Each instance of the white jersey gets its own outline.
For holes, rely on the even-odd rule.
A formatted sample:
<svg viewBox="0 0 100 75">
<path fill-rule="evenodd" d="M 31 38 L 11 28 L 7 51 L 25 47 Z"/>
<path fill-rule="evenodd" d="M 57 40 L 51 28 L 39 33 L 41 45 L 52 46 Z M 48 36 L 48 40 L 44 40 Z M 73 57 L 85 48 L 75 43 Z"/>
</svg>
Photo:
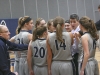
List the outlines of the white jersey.
<svg viewBox="0 0 100 75">
<path fill-rule="evenodd" d="M 62 32 L 62 37 L 64 41 L 64 43 L 61 42 L 57 40 L 55 31 L 54 33 L 49 34 L 49 41 L 50 47 L 52 50 L 53 56 L 53 60 L 56 60 L 54 61 L 59 60 L 59 61 L 62 60 L 72 60 L 71 52 L 70 47 L 71 49 L 71 38 L 68 32 Z"/>
<path fill-rule="evenodd" d="M 87 33 L 83 34 L 88 36 L 88 44 L 89 52 L 89 56 L 88 61 L 85 67 L 85 71 L 84 69 L 85 73 L 84 71 L 85 75 L 99 75 L 99 70 L 97 60 L 95 58 L 96 44 L 96 40 L 94 40 L 92 36 L 91 37 L 90 33 Z M 80 74 L 81 69 L 84 56 L 84 53 L 82 44 L 82 40 L 80 40 L 80 42 L 78 46 L 79 47 L 79 51 L 78 62 L 78 68 Z"/>
<path fill-rule="evenodd" d="M 20 33 L 15 36 L 15 43 L 20 44 L 29 44 L 30 40 L 28 38 L 29 32 L 23 31 L 20 32 Z M 23 51 L 20 51 L 20 55 L 21 57 L 25 56 L 26 58 L 27 54 L 27 50 Z"/>
<path fill-rule="evenodd" d="M 85 33 L 86 36 L 87 34 L 89 39 L 88 42 L 89 51 L 90 55 L 88 60 L 91 60 L 93 58 L 94 60 L 95 56 L 95 54 L 96 48 L 95 50 L 96 46 L 96 42 L 94 42 L 92 37 L 89 33 Z M 78 61 L 82 61 L 82 60 L 84 56 L 83 48 L 81 40 L 80 41 L 80 42 L 78 46 L 79 48 L 79 56 Z"/>
<path fill-rule="evenodd" d="M 38 39 L 34 41 L 33 41 L 31 45 L 33 57 L 33 64 L 39 66 L 43 66 L 47 65 L 47 52 L 46 43 L 46 39 Z"/>
</svg>

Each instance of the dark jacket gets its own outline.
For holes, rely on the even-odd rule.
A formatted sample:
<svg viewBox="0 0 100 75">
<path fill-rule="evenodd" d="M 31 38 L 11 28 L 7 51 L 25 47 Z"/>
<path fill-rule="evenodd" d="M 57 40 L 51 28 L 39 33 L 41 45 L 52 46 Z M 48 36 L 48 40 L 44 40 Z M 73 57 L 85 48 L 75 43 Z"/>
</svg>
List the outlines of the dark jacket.
<svg viewBox="0 0 100 75">
<path fill-rule="evenodd" d="M 95 23 L 97 30 L 100 30 L 100 20 Z"/>
<path fill-rule="evenodd" d="M 0 75 L 16 75 L 10 71 L 10 59 L 8 50 L 16 51 L 27 50 L 28 49 L 28 45 L 20 45 L 13 43 L 11 43 L 11 42 L 4 39 L 5 38 L 0 37 Z"/>
</svg>

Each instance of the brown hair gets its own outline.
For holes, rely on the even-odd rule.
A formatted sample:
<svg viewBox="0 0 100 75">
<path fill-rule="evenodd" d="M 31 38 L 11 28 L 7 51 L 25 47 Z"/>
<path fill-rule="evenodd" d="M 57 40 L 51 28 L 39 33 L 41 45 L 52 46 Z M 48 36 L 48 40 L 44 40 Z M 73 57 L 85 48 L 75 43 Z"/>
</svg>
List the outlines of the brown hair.
<svg viewBox="0 0 100 75">
<path fill-rule="evenodd" d="M 47 24 L 48 30 L 51 25 L 52 25 L 53 19 L 50 19 Z"/>
<path fill-rule="evenodd" d="M 79 20 L 79 22 L 84 28 L 88 30 L 88 31 L 91 35 L 93 38 L 97 39 L 98 38 L 97 34 L 97 30 L 94 22 L 93 23 L 93 19 L 92 21 L 89 17 L 85 16 L 83 17 Z"/>
<path fill-rule="evenodd" d="M 64 25 L 64 19 L 61 17 L 56 17 L 53 21 L 53 25 L 56 29 L 56 36 L 59 41 L 64 42 L 62 38 L 62 31 L 63 33 L 62 25 Z"/>
<path fill-rule="evenodd" d="M 100 9 L 100 5 L 99 4 L 98 9 Z"/>
<path fill-rule="evenodd" d="M 20 17 L 18 21 L 18 27 L 16 29 L 16 34 L 20 34 L 19 33 L 21 29 L 24 25 L 26 23 L 27 23 L 32 20 L 29 16 L 24 16 L 26 17 Z"/>
<path fill-rule="evenodd" d="M 33 32 L 32 41 L 36 41 L 34 40 L 38 39 L 38 37 L 42 36 L 45 31 L 47 31 L 47 27 L 45 26 L 41 26 L 36 28 L 33 30 Z"/>
<path fill-rule="evenodd" d="M 71 14 L 70 17 L 70 19 L 77 19 L 75 20 L 79 21 L 79 16 L 76 14 Z"/>
<path fill-rule="evenodd" d="M 37 28 L 37 27 L 40 23 L 40 22 L 45 19 L 42 18 L 38 18 L 35 23 L 35 28 Z"/>
</svg>

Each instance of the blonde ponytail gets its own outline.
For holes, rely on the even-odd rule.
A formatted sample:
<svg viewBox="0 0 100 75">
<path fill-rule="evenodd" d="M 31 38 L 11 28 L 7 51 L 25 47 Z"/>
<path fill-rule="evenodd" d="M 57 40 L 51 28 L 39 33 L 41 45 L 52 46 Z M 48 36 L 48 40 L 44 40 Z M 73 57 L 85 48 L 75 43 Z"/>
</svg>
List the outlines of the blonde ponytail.
<svg viewBox="0 0 100 75">
<path fill-rule="evenodd" d="M 56 31 L 56 35 L 58 40 L 62 42 L 64 42 L 62 38 L 62 30 L 63 32 L 61 25 L 59 24 L 57 24 Z"/>
<path fill-rule="evenodd" d="M 56 36 L 59 41 L 64 42 L 63 38 L 62 37 L 63 35 L 62 34 L 63 30 L 62 27 L 64 24 L 64 19 L 61 17 L 56 17 L 53 21 L 53 25 L 56 29 Z"/>
</svg>

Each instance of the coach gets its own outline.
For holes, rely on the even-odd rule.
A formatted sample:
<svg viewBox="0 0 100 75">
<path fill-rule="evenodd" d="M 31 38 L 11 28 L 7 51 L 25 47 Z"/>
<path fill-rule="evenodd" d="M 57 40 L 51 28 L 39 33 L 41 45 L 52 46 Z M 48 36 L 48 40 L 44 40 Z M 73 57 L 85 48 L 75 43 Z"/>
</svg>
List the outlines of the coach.
<svg viewBox="0 0 100 75">
<path fill-rule="evenodd" d="M 27 50 L 28 46 L 29 45 L 19 45 L 12 43 L 9 41 L 8 40 L 10 37 L 10 33 L 7 27 L 3 25 L 0 25 L 0 75 L 16 75 L 16 74 L 10 71 L 10 59 L 8 50 L 14 50 L 12 51 L 23 50 Z"/>
</svg>

